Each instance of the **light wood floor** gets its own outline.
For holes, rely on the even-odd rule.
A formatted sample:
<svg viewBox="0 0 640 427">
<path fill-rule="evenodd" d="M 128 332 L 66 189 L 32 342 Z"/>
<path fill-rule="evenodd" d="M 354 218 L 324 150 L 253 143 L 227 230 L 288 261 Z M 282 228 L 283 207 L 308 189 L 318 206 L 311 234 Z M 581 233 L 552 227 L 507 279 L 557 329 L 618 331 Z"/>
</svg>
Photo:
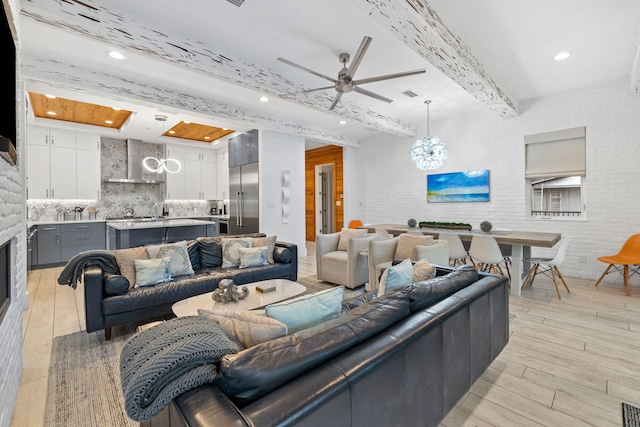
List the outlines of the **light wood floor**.
<svg viewBox="0 0 640 427">
<path fill-rule="evenodd" d="M 443 421 L 442 426 L 450 427 L 465 426 L 622 426 L 621 401 L 640 406 L 640 288 L 633 286 L 631 297 L 627 297 L 622 286 L 603 284 L 595 288 L 592 281 L 566 278 L 572 293 L 559 300 L 551 281 L 543 276 L 538 278 L 532 288 L 527 288 L 521 297 L 510 297 L 510 311 L 517 316 L 510 324 L 510 342 L 499 357 Z M 30 308 L 24 312 L 24 330 L 23 371 L 17 403 L 12 422 L 12 427 L 35 427 L 43 425 L 47 379 L 53 337 L 84 330 L 82 286 L 74 291 L 71 287 L 57 285 L 56 280 L 62 268 L 31 271 L 28 277 Z M 300 259 L 299 278 L 316 274 L 314 247 L 311 242 L 308 246 L 308 256 Z"/>
</svg>

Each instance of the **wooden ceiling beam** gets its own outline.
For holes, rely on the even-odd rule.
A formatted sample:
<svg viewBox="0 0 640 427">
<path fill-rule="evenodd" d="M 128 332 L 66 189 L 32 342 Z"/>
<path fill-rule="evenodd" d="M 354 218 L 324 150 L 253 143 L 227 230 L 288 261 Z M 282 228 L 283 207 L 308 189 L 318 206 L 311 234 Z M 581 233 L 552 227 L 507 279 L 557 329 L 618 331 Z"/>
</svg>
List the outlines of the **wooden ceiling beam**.
<svg viewBox="0 0 640 427">
<path fill-rule="evenodd" d="M 365 10 L 369 15 L 388 30 L 393 33 L 407 45 L 435 67 L 492 110 L 501 116 L 507 118 L 518 116 L 517 103 L 511 99 L 505 93 L 484 69 L 482 65 L 460 38 L 453 33 L 442 21 L 426 0 L 351 0 L 355 4 Z"/>
<path fill-rule="evenodd" d="M 95 0 L 85 0 L 81 2 L 37 0 L 22 3 L 21 12 L 23 16 L 90 39 L 173 64 L 182 68 L 187 68 L 224 81 L 276 96 L 302 91 L 308 89 L 263 66 L 225 50 L 218 44 L 214 46 L 199 40 L 194 40 L 179 34 L 170 34 L 161 28 L 153 28 L 136 21 Z M 369 127 L 398 136 L 415 136 L 418 132 L 413 126 L 392 117 L 385 116 L 363 105 L 350 101 L 342 102 L 332 111 L 327 111 L 334 97 L 333 93 L 312 92 L 307 94 L 286 98 L 298 104 L 359 122 Z"/>
</svg>

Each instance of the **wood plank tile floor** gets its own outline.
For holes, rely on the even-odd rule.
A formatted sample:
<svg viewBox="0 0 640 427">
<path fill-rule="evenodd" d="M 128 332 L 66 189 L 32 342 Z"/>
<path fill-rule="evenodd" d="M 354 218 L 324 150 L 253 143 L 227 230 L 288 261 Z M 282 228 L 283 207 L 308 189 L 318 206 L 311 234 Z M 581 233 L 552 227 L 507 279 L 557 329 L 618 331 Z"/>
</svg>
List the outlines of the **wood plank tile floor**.
<svg viewBox="0 0 640 427">
<path fill-rule="evenodd" d="M 441 427 L 478 426 L 622 426 L 621 401 L 640 406 L 640 287 L 634 284 L 631 297 L 627 297 L 622 285 L 602 284 L 596 289 L 593 285 L 595 281 L 567 278 L 571 294 L 562 293 L 562 300 L 558 299 L 552 281 L 544 277 L 538 277 L 533 287 L 524 290 L 522 297 L 510 297 L 510 312 L 516 316 L 510 323 L 510 341 L 503 352 L 441 423 Z M 29 308 L 23 315 L 23 372 L 11 427 L 35 427 L 43 425 L 51 346 L 54 337 L 85 329 L 82 284 L 76 290 L 56 283 L 61 268 L 31 271 L 28 276 Z M 316 274 L 314 243 L 308 242 L 306 256 L 299 259 L 299 278 Z"/>
</svg>

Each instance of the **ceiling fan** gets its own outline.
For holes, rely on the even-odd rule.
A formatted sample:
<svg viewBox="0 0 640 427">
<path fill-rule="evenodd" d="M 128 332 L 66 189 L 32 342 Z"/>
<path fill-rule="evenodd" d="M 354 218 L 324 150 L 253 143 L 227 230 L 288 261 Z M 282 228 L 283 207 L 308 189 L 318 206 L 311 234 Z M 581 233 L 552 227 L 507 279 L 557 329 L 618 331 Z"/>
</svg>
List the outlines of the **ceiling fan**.
<svg viewBox="0 0 640 427">
<path fill-rule="evenodd" d="M 363 84 L 404 77 L 418 74 L 425 73 L 425 69 L 416 70 L 373 77 L 356 80 L 353 79 L 354 75 L 362 60 L 372 40 L 371 37 L 365 36 L 348 69 L 347 64 L 351 59 L 349 53 L 341 53 L 338 60 L 343 64 L 343 68 L 339 71 L 337 80 L 325 75 L 294 63 L 283 58 L 276 58 L 280 61 L 330 81 L 334 84 L 328 86 L 281 95 L 286 96 L 303 93 L 325 90 L 333 88 L 338 92 L 328 110 L 333 110 L 344 93 L 355 92 L 389 103 L 393 100 L 367 90 L 358 87 Z"/>
</svg>

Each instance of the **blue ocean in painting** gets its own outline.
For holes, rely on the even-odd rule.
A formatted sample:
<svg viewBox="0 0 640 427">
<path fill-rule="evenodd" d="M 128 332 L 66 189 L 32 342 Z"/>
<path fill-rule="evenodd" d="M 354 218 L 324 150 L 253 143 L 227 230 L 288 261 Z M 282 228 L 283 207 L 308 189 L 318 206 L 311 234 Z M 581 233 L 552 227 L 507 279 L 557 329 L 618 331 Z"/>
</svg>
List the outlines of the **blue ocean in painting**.
<svg viewBox="0 0 640 427">
<path fill-rule="evenodd" d="M 489 195 L 489 170 L 475 170 L 469 171 L 441 174 L 427 175 L 427 202 L 486 202 L 490 200 Z"/>
</svg>

